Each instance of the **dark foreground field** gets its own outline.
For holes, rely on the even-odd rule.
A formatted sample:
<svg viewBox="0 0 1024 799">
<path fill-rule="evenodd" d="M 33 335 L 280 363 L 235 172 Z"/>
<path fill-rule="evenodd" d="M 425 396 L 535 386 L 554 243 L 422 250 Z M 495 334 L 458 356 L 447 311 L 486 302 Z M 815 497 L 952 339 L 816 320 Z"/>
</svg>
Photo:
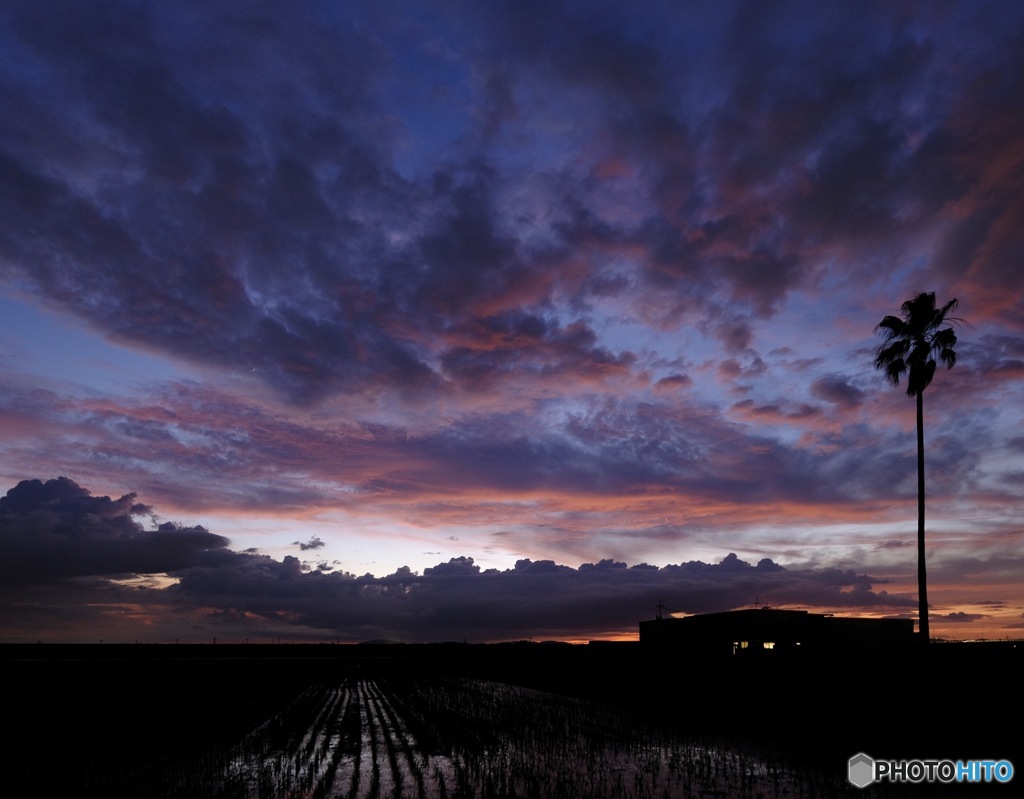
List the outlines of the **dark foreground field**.
<svg viewBox="0 0 1024 799">
<path fill-rule="evenodd" d="M 5 709 L 4 796 L 205 797 L 653 797 L 1014 796 L 1024 777 L 1002 785 L 928 786 L 899 790 L 885 784 L 858 791 L 845 782 L 847 760 L 858 751 L 879 758 L 1007 759 L 1022 767 L 1020 675 L 1024 654 L 1009 646 L 937 646 L 925 656 L 828 659 L 738 658 L 693 662 L 648 658 L 635 645 L 504 645 L 28 646 L 0 648 L 0 666 L 9 698 Z"/>
</svg>

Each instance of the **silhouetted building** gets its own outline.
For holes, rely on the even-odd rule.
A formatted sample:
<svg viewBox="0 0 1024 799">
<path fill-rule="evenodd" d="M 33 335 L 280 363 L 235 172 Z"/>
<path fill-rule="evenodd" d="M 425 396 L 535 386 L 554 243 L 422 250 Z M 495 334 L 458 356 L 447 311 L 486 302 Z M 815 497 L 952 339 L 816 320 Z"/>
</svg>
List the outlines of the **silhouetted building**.
<svg viewBox="0 0 1024 799">
<path fill-rule="evenodd" d="M 912 619 L 883 619 L 840 617 L 829 614 L 812 614 L 806 611 L 760 608 L 690 616 L 679 618 L 669 617 L 640 622 L 640 643 L 644 652 L 698 657 L 713 655 L 760 656 L 905 649 L 911 646 L 914 640 L 914 623 Z"/>
</svg>

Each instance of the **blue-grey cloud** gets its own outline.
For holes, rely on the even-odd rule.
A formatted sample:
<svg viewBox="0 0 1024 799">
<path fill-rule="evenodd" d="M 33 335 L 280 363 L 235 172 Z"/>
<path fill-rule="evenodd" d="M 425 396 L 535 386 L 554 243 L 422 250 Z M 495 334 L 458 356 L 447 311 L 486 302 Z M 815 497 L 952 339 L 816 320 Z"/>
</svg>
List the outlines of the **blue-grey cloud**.
<svg viewBox="0 0 1024 799">
<path fill-rule="evenodd" d="M 806 3 L 624 6 L 613 2 L 506 2 L 380 7 L 372 3 L 265 5 L 240 14 L 214 3 L 12 1 L 0 9 L 0 290 L 126 348 L 189 367 L 189 379 L 104 390 L 76 385 L 48 364 L 5 354 L 0 403 L 3 460 L 30 474 L 64 473 L 132 488 L 175 508 L 292 515 L 356 508 L 442 528 L 447 517 L 515 496 L 540 509 L 524 534 L 556 543 L 531 557 L 602 558 L 608 534 L 686 547 L 695 524 L 737 536 L 744 521 L 888 522 L 914 495 L 913 408 L 871 369 L 871 329 L 921 288 L 959 297 L 965 320 L 958 364 L 927 396 L 930 509 L 1007 528 L 1022 497 L 1014 430 L 1024 370 L 1021 260 L 1024 255 L 1024 63 L 1020 8 L 967 3 L 914 11 L 887 4 L 812 10 Z M 260 573 L 280 567 L 239 557 L 237 563 Z"/>
<path fill-rule="evenodd" d="M 125 575 L 162 573 L 197 565 L 210 551 L 226 547 L 227 539 L 210 533 L 201 527 L 183 527 L 167 522 L 148 532 L 134 516 L 151 514 L 150 508 L 135 501 L 135 494 L 127 494 L 116 500 L 106 497 L 95 497 L 66 477 L 44 481 L 24 480 L 0 498 L 0 548 L 4 553 L 0 573 L 8 584 L 60 581 L 78 577 L 116 577 Z"/>
</svg>

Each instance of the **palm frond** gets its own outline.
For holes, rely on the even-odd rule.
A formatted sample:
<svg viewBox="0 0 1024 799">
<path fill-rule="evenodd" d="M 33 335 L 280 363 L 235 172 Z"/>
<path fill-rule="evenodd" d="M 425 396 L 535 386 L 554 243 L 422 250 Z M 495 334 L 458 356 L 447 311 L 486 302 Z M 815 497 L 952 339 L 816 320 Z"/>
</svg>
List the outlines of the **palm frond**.
<svg viewBox="0 0 1024 799">
<path fill-rule="evenodd" d="M 958 306 L 958 298 L 954 298 L 948 302 L 937 312 L 936 321 L 936 325 L 940 325 L 944 322 L 947 315 Z"/>
<path fill-rule="evenodd" d="M 876 368 L 884 368 L 889 364 L 897 360 L 902 361 L 910 347 L 910 341 L 903 339 L 897 339 L 888 346 L 880 347 L 876 354 L 875 365 Z"/>
<path fill-rule="evenodd" d="M 901 377 L 908 371 L 905 362 L 900 358 L 892 361 L 885 365 L 885 373 L 887 380 L 895 386 L 899 384 Z"/>
<path fill-rule="evenodd" d="M 933 292 L 920 292 L 900 305 L 902 317 L 887 314 L 875 328 L 875 332 L 883 337 L 884 343 L 876 350 L 875 367 L 883 371 L 888 382 L 898 386 L 903 377 L 907 375 L 907 394 L 913 396 L 923 391 L 932 381 L 936 368 L 935 355 L 950 369 L 956 362 L 955 346 L 957 342 L 955 330 L 942 326 L 948 322 L 964 322 L 947 316 L 959 305 L 956 297 L 937 309 Z"/>
<path fill-rule="evenodd" d="M 905 322 L 901 319 L 894 316 L 888 315 L 876 326 L 875 331 L 881 334 L 888 340 L 903 335 L 906 327 Z"/>
</svg>

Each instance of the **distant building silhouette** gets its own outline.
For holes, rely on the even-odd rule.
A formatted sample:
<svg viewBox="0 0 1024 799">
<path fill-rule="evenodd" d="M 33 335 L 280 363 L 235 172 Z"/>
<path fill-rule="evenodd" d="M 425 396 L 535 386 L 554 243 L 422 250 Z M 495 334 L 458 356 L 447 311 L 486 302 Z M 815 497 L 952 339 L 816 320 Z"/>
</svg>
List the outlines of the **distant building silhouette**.
<svg viewBox="0 0 1024 799">
<path fill-rule="evenodd" d="M 657 619 L 639 622 L 641 648 L 648 653 L 698 657 L 723 655 L 746 656 L 767 656 L 906 649 L 914 643 L 914 621 L 910 619 L 883 619 L 840 617 L 829 614 L 814 614 L 801 610 L 784 610 L 765 607 L 675 618 L 662 616 L 660 610 Z"/>
</svg>

